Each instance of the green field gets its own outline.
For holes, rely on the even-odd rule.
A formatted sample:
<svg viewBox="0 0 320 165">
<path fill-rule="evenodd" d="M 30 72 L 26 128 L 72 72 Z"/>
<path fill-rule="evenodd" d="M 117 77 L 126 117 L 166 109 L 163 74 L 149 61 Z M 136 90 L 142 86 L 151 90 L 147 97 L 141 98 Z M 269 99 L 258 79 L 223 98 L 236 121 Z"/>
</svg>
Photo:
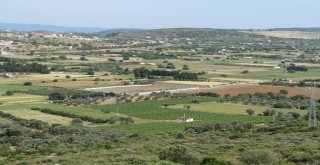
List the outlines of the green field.
<svg viewBox="0 0 320 165">
<path fill-rule="evenodd" d="M 125 103 L 110 105 L 99 106 L 95 107 L 95 108 L 110 112 L 118 112 L 125 115 L 135 117 L 142 119 L 154 120 L 154 123 L 139 124 L 127 125 L 112 125 L 105 128 L 127 131 L 132 132 L 137 132 L 143 134 L 157 133 L 164 132 L 174 132 L 181 131 L 187 126 L 196 125 L 213 122 L 227 122 L 238 121 L 257 122 L 261 122 L 272 121 L 272 117 L 254 116 L 250 117 L 246 115 L 213 113 L 187 110 L 183 109 L 176 109 L 166 108 L 160 107 L 164 104 L 175 105 L 191 103 L 192 98 L 185 98 L 181 99 L 175 99 L 155 101 L 142 102 L 132 103 Z M 183 116 L 184 114 L 189 117 L 195 118 L 193 123 L 184 123 L 180 124 L 175 122 L 176 118 Z M 198 97 L 197 99 L 203 102 L 214 101 L 214 98 L 204 97 Z"/>
<path fill-rule="evenodd" d="M 37 102 L 44 101 L 48 99 L 48 97 L 46 96 L 29 95 L 27 95 L 29 94 L 15 94 L 11 96 L 0 96 L 0 102 L 3 103 L 9 103 L 11 104 L 16 103 L 20 103 Z"/>
<path fill-rule="evenodd" d="M 247 115 L 246 111 L 247 109 L 251 109 L 255 111 L 254 115 L 262 114 L 265 110 L 269 109 L 273 109 L 277 111 L 278 112 L 286 113 L 291 112 L 295 112 L 299 113 L 303 115 L 307 114 L 309 112 L 307 110 L 287 109 L 277 109 L 269 107 L 263 106 L 244 105 L 242 104 L 223 103 L 211 102 L 204 102 L 206 103 L 194 104 L 182 104 L 171 106 L 173 108 L 177 108 L 179 109 L 184 108 L 185 105 L 189 105 L 191 108 L 190 110 L 194 111 L 205 112 L 215 113 L 228 114 L 232 114 Z"/>
<path fill-rule="evenodd" d="M 6 91 L 11 90 L 11 91 L 14 90 L 27 90 L 36 88 L 37 87 L 29 86 L 18 85 L 12 84 L 0 84 L 0 95 L 6 94 L 5 93 Z"/>
<path fill-rule="evenodd" d="M 288 73 L 286 74 L 283 69 L 268 69 L 267 71 L 251 72 L 247 73 L 249 74 L 243 74 L 229 75 L 226 77 L 231 78 L 238 78 L 249 79 L 268 80 L 276 79 L 291 78 L 317 78 L 319 77 L 320 69 L 309 69 L 309 71 L 308 72 L 304 72 Z M 220 75 L 215 75 L 217 76 L 219 76 Z M 213 76 L 215 76 L 214 75 L 210 75 Z M 209 74 L 208 76 L 210 76 Z"/>
<path fill-rule="evenodd" d="M 0 110 L 30 110 L 32 107 L 47 108 L 51 109 L 55 111 L 61 111 L 69 113 L 83 116 L 87 116 L 95 118 L 103 119 L 107 119 L 107 118 L 116 116 L 116 114 L 110 113 L 105 113 L 99 110 L 89 108 L 85 107 L 73 107 L 61 105 L 53 104 L 45 104 L 35 103 L 33 104 L 20 104 L 4 106 L 0 106 Z"/>
</svg>

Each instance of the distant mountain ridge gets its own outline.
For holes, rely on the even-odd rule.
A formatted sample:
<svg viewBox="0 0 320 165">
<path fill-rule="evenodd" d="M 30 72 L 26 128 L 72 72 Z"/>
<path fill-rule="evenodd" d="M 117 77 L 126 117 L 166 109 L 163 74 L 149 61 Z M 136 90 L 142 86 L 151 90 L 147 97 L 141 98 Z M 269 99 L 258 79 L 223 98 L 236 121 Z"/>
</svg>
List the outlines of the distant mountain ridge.
<svg viewBox="0 0 320 165">
<path fill-rule="evenodd" d="M 279 28 L 267 29 L 270 31 L 294 31 L 309 32 L 320 32 L 320 28 L 315 27 L 313 28 Z"/>
<path fill-rule="evenodd" d="M 28 24 L 10 23 L 0 23 L 0 29 L 6 30 L 17 31 L 24 31 L 28 32 L 35 31 L 46 31 L 50 32 L 69 33 L 95 33 L 107 30 L 107 29 L 102 28 L 90 27 L 75 27 L 59 26 L 53 25 L 35 24 Z"/>
</svg>

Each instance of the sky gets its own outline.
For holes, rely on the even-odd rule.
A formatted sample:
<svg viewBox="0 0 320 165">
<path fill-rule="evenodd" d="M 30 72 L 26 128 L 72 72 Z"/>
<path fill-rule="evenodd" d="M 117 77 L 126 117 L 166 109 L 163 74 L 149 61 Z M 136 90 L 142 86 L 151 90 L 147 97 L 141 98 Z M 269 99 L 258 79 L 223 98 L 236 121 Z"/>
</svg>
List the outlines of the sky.
<svg viewBox="0 0 320 165">
<path fill-rule="evenodd" d="M 210 28 L 225 28 L 234 29 L 247 28 L 251 29 L 258 28 L 269 28 L 306 27 L 320 27 L 320 0 L 0 0 L 0 22 L 16 23 L 42 24 L 67 26 L 86 27 L 117 28 L 142 28 L 146 29 L 153 28 L 168 28 L 187 27 Z"/>
</svg>

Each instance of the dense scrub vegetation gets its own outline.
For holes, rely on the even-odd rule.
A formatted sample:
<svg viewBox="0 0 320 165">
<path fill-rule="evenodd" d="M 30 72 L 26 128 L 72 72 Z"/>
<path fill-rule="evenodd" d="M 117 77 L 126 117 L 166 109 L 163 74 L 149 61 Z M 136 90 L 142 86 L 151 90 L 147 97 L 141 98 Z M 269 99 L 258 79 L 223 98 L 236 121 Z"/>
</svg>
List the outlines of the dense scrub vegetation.
<svg viewBox="0 0 320 165">
<path fill-rule="evenodd" d="M 149 78 L 152 76 L 174 76 L 172 77 L 176 80 L 189 80 L 193 81 L 198 80 L 198 74 L 196 73 L 182 72 L 178 71 L 174 71 L 158 70 L 151 70 L 141 67 L 143 68 L 137 68 L 133 70 L 133 72 L 136 78 Z"/>
<path fill-rule="evenodd" d="M 12 62 L 6 62 L 1 65 L 0 66 L 0 72 L 23 72 L 36 73 L 49 74 L 50 72 L 49 67 L 41 64 L 34 63 L 30 64 L 24 64 Z"/>
</svg>

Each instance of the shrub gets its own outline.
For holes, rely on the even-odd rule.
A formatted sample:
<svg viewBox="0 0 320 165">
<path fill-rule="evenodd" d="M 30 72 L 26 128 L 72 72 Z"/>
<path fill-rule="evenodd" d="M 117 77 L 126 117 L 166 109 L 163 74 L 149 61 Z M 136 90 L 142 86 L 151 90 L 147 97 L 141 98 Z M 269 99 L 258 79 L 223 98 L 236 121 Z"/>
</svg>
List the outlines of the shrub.
<svg viewBox="0 0 320 165">
<path fill-rule="evenodd" d="M 14 93 L 14 91 L 6 91 L 5 95 L 8 96 L 12 96 Z"/>
<path fill-rule="evenodd" d="M 88 70 L 87 75 L 93 75 L 96 74 L 92 71 L 89 71 Z"/>
<path fill-rule="evenodd" d="M 64 100 L 66 98 L 65 95 L 64 95 L 60 93 L 51 93 L 49 96 L 49 100 Z"/>
<path fill-rule="evenodd" d="M 226 165 L 228 164 L 224 161 L 218 160 L 215 158 L 211 157 L 209 158 L 204 158 L 200 164 L 201 165 Z"/>
<path fill-rule="evenodd" d="M 307 163 L 312 161 L 312 156 L 310 154 L 303 152 L 297 152 L 293 153 L 289 158 L 289 161 L 297 163 L 302 163 L 307 164 Z"/>
<path fill-rule="evenodd" d="M 32 82 L 26 82 L 22 85 L 27 86 L 32 86 Z"/>
<path fill-rule="evenodd" d="M 276 111 L 274 110 L 268 110 L 270 109 L 263 111 L 263 116 L 272 116 L 276 114 Z"/>
<path fill-rule="evenodd" d="M 176 139 L 183 139 L 185 137 L 183 133 L 180 132 L 176 134 Z"/>
<path fill-rule="evenodd" d="M 243 152 L 241 153 L 240 160 L 241 161 L 248 164 L 272 164 L 273 161 L 274 163 L 275 157 L 271 152 L 263 150 L 248 150 L 250 151 Z"/>
<path fill-rule="evenodd" d="M 286 94 L 287 95 L 289 93 L 287 89 L 283 89 L 278 92 L 281 94 Z"/>
<path fill-rule="evenodd" d="M 250 72 L 247 70 L 245 70 L 240 73 L 242 74 L 248 74 Z"/>
<path fill-rule="evenodd" d="M 199 164 L 199 161 L 191 155 L 190 155 L 185 147 L 181 146 L 170 146 L 160 151 L 159 155 L 159 159 L 162 160 L 166 160 L 187 165 L 190 165 Z"/>
<path fill-rule="evenodd" d="M 181 69 L 185 70 L 189 70 L 189 66 L 187 65 L 183 65 L 183 68 Z"/>
<path fill-rule="evenodd" d="M 254 110 L 250 109 L 247 109 L 246 112 L 249 116 L 252 116 L 254 114 Z"/>
<path fill-rule="evenodd" d="M 192 99 L 191 103 L 195 104 L 199 104 L 201 102 L 197 99 Z"/>
<path fill-rule="evenodd" d="M 78 118 L 76 118 L 72 120 L 71 125 L 78 126 L 82 126 L 83 125 L 83 121 L 80 119 Z"/>
<path fill-rule="evenodd" d="M 292 108 L 292 107 L 289 103 L 285 102 L 279 102 L 275 104 L 272 106 L 275 108 Z"/>
</svg>

